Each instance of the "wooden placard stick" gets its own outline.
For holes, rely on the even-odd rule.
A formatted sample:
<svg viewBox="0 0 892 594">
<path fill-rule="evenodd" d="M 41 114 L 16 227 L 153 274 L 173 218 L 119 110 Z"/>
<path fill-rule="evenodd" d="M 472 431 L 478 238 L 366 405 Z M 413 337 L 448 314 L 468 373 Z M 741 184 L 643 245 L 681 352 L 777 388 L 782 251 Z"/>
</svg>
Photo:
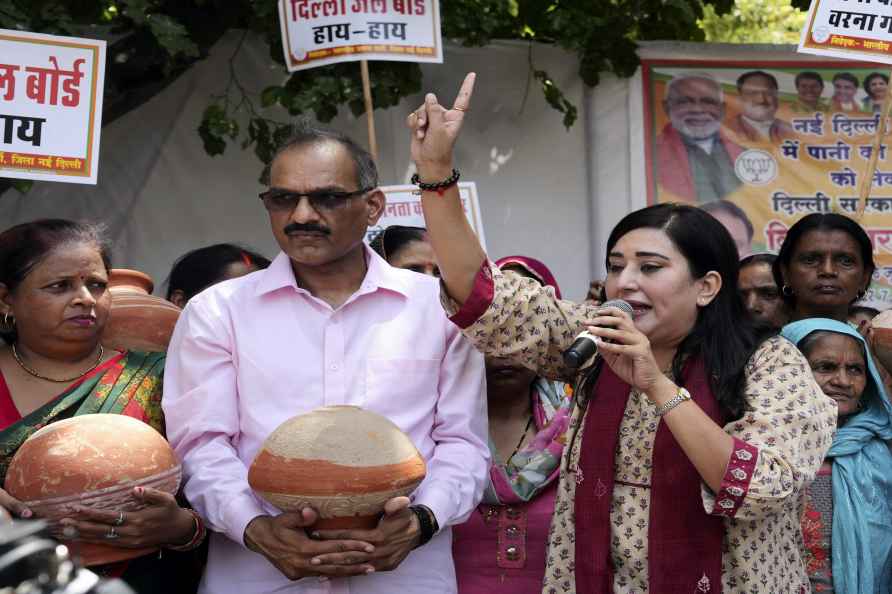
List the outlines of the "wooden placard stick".
<svg viewBox="0 0 892 594">
<path fill-rule="evenodd" d="M 860 221 L 864 214 L 872 186 L 872 180 L 875 174 L 882 141 L 886 134 L 886 121 L 890 114 L 890 108 L 892 108 L 892 89 L 888 89 L 881 108 L 879 121 L 877 127 L 867 168 L 866 174 L 862 179 L 859 194 L 859 208 L 856 216 L 856 220 Z M 892 72 L 890 72 L 890 78 L 892 78 Z"/>
<path fill-rule="evenodd" d="M 365 59 L 360 61 L 363 92 L 367 120 L 369 143 L 369 150 L 374 160 L 378 162 L 378 151 L 373 110 L 374 108 L 372 98 L 368 63 Z"/>
</svg>

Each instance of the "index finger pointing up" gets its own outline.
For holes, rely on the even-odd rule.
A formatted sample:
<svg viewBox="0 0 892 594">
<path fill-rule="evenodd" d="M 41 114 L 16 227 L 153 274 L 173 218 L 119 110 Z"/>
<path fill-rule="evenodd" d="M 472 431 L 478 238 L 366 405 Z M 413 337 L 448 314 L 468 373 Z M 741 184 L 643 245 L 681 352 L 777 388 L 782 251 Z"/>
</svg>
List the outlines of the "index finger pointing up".
<svg viewBox="0 0 892 594">
<path fill-rule="evenodd" d="M 474 87 L 476 76 L 472 71 L 471 73 L 467 74 L 463 82 L 453 105 L 453 109 L 461 111 L 467 111 L 470 106 L 470 102 Z"/>
</svg>

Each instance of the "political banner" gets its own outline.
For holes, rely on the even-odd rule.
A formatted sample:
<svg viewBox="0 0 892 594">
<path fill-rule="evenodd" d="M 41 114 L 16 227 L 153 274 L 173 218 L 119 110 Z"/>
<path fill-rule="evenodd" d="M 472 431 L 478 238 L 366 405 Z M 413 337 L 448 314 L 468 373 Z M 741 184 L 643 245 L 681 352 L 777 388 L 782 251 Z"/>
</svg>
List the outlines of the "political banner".
<svg viewBox="0 0 892 594">
<path fill-rule="evenodd" d="M 704 206 L 725 222 L 738 244 L 741 253 L 778 250 L 791 224 L 811 212 L 835 212 L 855 217 L 860 209 L 858 191 L 872 152 L 872 144 L 880 122 L 879 109 L 888 90 L 888 75 L 867 63 L 754 61 L 740 62 L 713 62 L 682 60 L 643 60 L 642 68 L 646 170 L 649 202 L 683 201 Z M 892 305 L 892 149 L 885 141 L 879 146 L 878 167 L 872 178 L 872 188 L 861 223 L 872 240 L 878 269 L 865 301 Z"/>
<path fill-rule="evenodd" d="M 363 60 L 380 60 L 442 63 L 443 59 L 438 0 L 279 0 L 280 22 L 286 66 L 290 72 L 333 63 Z"/>
<path fill-rule="evenodd" d="M 0 177 L 89 184 L 97 184 L 106 45 L 104 41 L 47 35 L 0 29 L 0 131 L 2 138 L 0 145 Z"/>
<path fill-rule="evenodd" d="M 875 0 L 875 4 L 871 4 L 871 0 L 823 0 L 812 0 L 805 26 L 800 39 L 799 52 L 852 59 L 869 60 L 879 62 L 892 63 L 892 12 L 889 5 L 891 0 Z"/>
<path fill-rule="evenodd" d="M 384 228 L 394 225 L 425 227 L 420 195 L 416 186 L 412 185 L 395 185 L 381 187 L 387 198 L 385 212 L 376 225 L 369 227 L 366 236 L 367 243 Z M 459 182 L 458 188 L 464 211 L 472 228 L 478 237 L 481 244 L 485 248 L 485 240 L 476 186 L 475 182 Z"/>
</svg>

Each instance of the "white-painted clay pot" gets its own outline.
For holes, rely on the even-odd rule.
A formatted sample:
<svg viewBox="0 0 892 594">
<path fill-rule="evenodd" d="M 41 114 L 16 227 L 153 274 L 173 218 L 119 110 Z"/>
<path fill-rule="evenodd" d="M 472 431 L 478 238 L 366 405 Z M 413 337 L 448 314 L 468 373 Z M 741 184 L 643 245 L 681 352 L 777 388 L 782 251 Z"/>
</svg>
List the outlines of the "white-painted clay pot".
<svg viewBox="0 0 892 594">
<path fill-rule="evenodd" d="M 354 406 L 329 406 L 286 420 L 267 439 L 250 467 L 248 479 L 253 489 L 266 500 L 283 511 L 298 511 L 308 506 L 317 510 L 320 519 L 315 526 L 321 529 L 354 528 L 374 528 L 386 503 L 390 498 L 410 495 L 425 477 L 425 462 L 409 437 L 385 417 Z"/>
</svg>

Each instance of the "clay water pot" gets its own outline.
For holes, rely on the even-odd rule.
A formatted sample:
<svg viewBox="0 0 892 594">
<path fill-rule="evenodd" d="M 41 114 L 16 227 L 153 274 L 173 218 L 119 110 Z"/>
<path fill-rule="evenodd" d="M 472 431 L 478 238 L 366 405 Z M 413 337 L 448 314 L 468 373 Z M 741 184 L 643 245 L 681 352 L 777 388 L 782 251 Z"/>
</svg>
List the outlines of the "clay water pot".
<svg viewBox="0 0 892 594">
<path fill-rule="evenodd" d="M 166 350 L 181 310 L 175 305 L 160 297 L 150 295 L 154 287 L 151 277 L 139 271 L 124 269 L 111 269 L 109 279 L 109 288 L 112 298 L 110 315 L 102 336 L 102 343 L 105 347 L 121 350 L 132 350 L 148 352 L 162 352 Z"/>
<path fill-rule="evenodd" d="M 871 323 L 871 344 L 873 353 L 886 370 L 892 372 L 892 310 L 887 310 L 874 317 Z"/>
<path fill-rule="evenodd" d="M 320 517 L 315 526 L 321 529 L 375 528 L 387 501 L 392 498 L 411 494 L 425 477 L 425 462 L 409 437 L 387 418 L 354 406 L 330 406 L 320 408 L 285 421 L 268 437 L 249 469 L 248 480 L 253 489 L 268 502 L 282 510 L 299 512 L 304 507 L 313 507 Z"/>
<path fill-rule="evenodd" d="M 55 522 L 67 516 L 69 506 L 77 505 L 112 511 L 135 511 L 145 506 L 133 498 L 132 489 L 137 486 L 149 487 L 176 494 L 181 478 L 181 469 L 172 449 L 163 437 L 149 425 L 131 417 L 113 414 L 91 414 L 78 416 L 52 423 L 40 429 L 25 441 L 13 457 L 6 475 L 4 489 L 14 497 L 26 503 L 36 516 Z M 104 564 L 137 557 L 152 552 L 154 548 L 130 549 L 71 541 L 64 543 L 87 565 Z"/>
</svg>

